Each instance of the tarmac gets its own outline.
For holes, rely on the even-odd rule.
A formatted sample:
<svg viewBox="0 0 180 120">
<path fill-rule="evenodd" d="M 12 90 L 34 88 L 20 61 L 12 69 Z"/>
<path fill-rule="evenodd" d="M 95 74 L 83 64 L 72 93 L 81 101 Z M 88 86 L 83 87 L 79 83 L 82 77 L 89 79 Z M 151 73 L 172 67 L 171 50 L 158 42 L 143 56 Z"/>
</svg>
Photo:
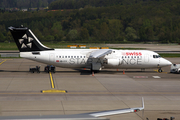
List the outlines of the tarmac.
<svg viewBox="0 0 180 120">
<path fill-rule="evenodd" d="M 163 73 L 159 73 L 154 69 L 146 69 L 144 72 L 139 69 L 134 70 L 132 69 L 125 70 L 124 75 L 122 69 L 105 69 L 92 75 L 89 70 L 64 68 L 56 68 L 56 73 L 52 73 L 52 76 L 56 90 L 66 90 L 68 93 L 41 93 L 42 90 L 51 90 L 50 74 L 43 72 L 45 66 L 44 64 L 21 58 L 17 59 L 0 59 L 0 116 L 14 116 L 37 115 L 63 115 L 84 113 L 108 110 L 128 108 L 131 107 L 141 107 L 141 99 L 143 96 L 145 103 L 145 110 L 135 113 L 107 116 L 105 117 L 114 120 L 140 120 L 148 118 L 151 120 L 157 120 L 157 118 L 166 118 L 175 117 L 175 120 L 180 120 L 180 74 L 170 74 L 170 66 L 163 68 Z M 41 66 L 41 73 L 30 73 L 28 68 L 37 66 L 37 64 Z M 174 63 L 180 63 L 180 58 L 165 58 Z"/>
</svg>

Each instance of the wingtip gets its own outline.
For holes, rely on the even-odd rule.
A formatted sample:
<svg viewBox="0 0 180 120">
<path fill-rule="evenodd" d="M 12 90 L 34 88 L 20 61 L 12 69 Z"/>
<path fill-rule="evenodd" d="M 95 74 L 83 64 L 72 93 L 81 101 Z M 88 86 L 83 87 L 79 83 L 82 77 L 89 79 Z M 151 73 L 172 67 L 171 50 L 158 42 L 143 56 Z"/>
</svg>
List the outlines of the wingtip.
<svg viewBox="0 0 180 120">
<path fill-rule="evenodd" d="M 145 108 L 144 105 L 144 98 L 142 96 L 142 108 L 144 109 Z"/>
</svg>

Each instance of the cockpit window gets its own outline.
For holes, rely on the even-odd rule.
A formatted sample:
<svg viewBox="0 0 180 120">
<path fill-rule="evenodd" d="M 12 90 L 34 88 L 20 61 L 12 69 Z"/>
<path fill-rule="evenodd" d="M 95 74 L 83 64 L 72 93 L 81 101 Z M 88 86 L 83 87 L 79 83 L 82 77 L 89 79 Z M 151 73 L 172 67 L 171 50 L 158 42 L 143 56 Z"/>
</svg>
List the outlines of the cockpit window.
<svg viewBox="0 0 180 120">
<path fill-rule="evenodd" d="M 161 58 L 161 56 L 159 55 L 153 55 L 153 58 Z"/>
</svg>

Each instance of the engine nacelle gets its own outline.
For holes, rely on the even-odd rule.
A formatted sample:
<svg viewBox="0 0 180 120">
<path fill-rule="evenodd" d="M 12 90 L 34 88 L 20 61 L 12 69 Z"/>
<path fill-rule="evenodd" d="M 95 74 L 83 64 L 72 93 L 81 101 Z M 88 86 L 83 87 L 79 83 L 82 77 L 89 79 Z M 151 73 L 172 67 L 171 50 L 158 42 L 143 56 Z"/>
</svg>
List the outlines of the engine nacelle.
<svg viewBox="0 0 180 120">
<path fill-rule="evenodd" d="M 120 60 L 118 59 L 107 59 L 107 64 L 113 66 L 118 66 L 120 64 Z"/>
</svg>

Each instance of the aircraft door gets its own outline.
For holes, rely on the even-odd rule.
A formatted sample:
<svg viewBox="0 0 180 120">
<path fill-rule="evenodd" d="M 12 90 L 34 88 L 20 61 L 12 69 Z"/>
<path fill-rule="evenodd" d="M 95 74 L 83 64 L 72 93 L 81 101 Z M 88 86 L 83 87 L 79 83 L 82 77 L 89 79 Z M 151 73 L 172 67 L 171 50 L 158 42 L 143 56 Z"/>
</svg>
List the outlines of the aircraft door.
<svg viewBox="0 0 180 120">
<path fill-rule="evenodd" d="M 50 53 L 49 56 L 49 60 L 50 62 L 54 62 L 55 61 L 55 57 L 54 53 Z"/>
<path fill-rule="evenodd" d="M 144 62 L 147 63 L 149 62 L 149 55 L 147 53 L 144 57 Z"/>
</svg>

